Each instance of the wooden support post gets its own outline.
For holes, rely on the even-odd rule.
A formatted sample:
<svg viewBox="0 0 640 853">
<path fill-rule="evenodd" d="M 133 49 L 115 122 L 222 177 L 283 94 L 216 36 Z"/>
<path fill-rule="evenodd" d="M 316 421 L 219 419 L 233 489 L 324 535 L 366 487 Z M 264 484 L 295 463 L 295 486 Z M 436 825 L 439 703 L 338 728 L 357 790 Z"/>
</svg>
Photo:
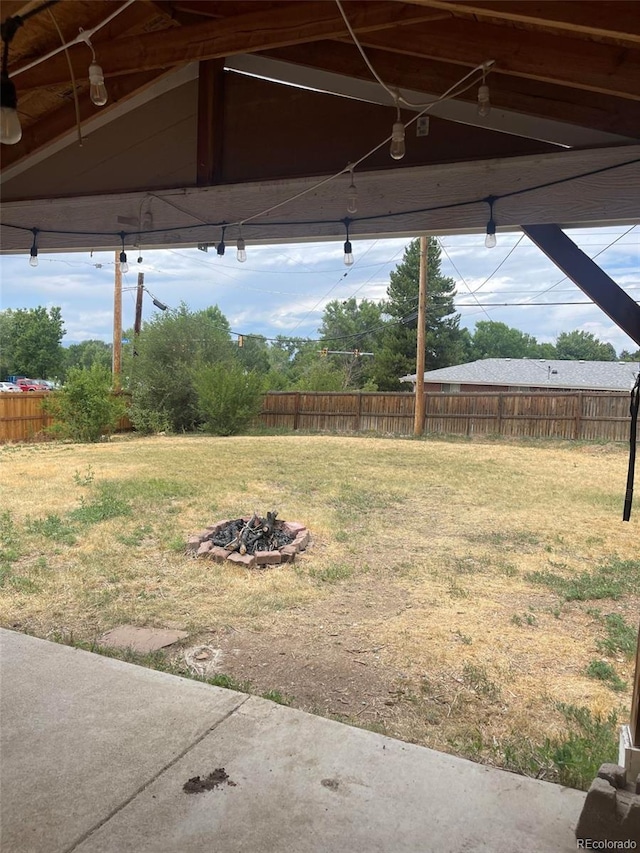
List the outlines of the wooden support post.
<svg viewBox="0 0 640 853">
<path fill-rule="evenodd" d="M 114 390 L 120 390 L 121 386 L 121 365 L 122 343 L 122 277 L 119 257 L 121 253 L 116 249 L 115 256 L 114 304 L 113 321 L 113 345 L 112 362 L 113 384 Z"/>
<path fill-rule="evenodd" d="M 417 328 L 416 375 L 414 424 L 414 435 L 422 435 L 424 431 L 425 413 L 425 398 L 424 383 L 425 361 L 426 315 L 427 271 L 427 260 L 428 240 L 427 236 L 420 236 L 420 245 L 419 292 Z"/>
<path fill-rule="evenodd" d="M 498 400 L 497 426 L 497 434 L 502 436 L 502 422 L 503 416 L 504 398 L 502 393 L 500 393 Z"/>
<path fill-rule="evenodd" d="M 295 392 L 295 405 L 294 418 L 293 429 L 297 431 L 299 424 L 299 420 L 300 398 L 300 392 Z"/>
<path fill-rule="evenodd" d="M 583 403 L 583 396 L 582 392 L 577 392 L 575 400 L 575 410 L 574 433 L 574 440 L 579 440 L 581 437 L 582 415 Z"/>
<path fill-rule="evenodd" d="M 630 720 L 630 727 L 632 744 L 636 749 L 640 749 L 640 625 L 639 628 L 637 646 L 635 671 Z"/>
<path fill-rule="evenodd" d="M 210 186 L 220 181 L 222 170 L 223 102 L 224 70 L 224 59 L 213 59 L 201 61 L 199 65 L 197 129 L 197 170 L 196 181 L 198 186 Z"/>
<path fill-rule="evenodd" d="M 361 429 L 362 405 L 362 393 L 361 390 L 358 394 L 358 404 L 357 417 L 356 430 L 359 432 Z"/>
</svg>

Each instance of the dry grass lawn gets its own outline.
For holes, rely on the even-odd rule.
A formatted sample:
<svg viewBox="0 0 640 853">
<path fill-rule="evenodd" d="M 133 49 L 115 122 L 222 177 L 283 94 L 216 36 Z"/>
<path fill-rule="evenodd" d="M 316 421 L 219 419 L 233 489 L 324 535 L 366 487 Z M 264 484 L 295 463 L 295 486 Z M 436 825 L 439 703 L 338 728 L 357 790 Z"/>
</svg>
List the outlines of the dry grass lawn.
<svg viewBox="0 0 640 853">
<path fill-rule="evenodd" d="M 181 628 L 191 633 L 186 646 L 203 643 L 222 650 L 220 669 L 235 684 L 407 740 L 553 778 L 534 748 L 546 740 L 567 736 L 567 718 L 557 709 L 560 702 L 587 709 L 595 718 L 616 711 L 620 722 L 628 717 L 633 663 L 629 645 L 637 629 L 640 607 L 639 506 L 628 524 L 621 521 L 627 459 L 624 447 L 559 443 L 507 443 L 322 436 L 264 436 L 256 437 L 120 437 L 100 445 L 43 444 L 1 447 L 0 625 L 67 642 L 93 642 L 105 631 L 121 623 Z M 312 530 L 313 544 L 295 563 L 254 572 L 185 556 L 185 537 L 218 520 L 274 508 L 283 519 L 302 521 Z M 182 648 L 171 650 L 174 667 L 184 666 Z"/>
</svg>

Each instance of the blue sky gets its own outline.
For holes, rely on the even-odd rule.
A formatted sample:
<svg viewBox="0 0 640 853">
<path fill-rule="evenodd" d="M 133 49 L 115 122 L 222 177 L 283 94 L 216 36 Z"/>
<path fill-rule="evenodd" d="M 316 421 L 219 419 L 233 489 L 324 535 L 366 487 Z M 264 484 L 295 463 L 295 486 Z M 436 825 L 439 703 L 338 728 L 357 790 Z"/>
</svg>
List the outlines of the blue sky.
<svg viewBox="0 0 640 853">
<path fill-rule="evenodd" d="M 135 250 L 128 253 L 130 272 L 123 277 L 123 328 L 133 326 L 137 272 L 145 272 L 145 286 L 159 300 L 174 308 L 183 300 L 193 311 L 217 304 L 229 320 L 232 330 L 245 334 L 316 336 L 325 303 L 333 299 L 384 299 L 390 273 L 400 261 L 408 238 L 353 241 L 355 262 L 351 269 L 343 266 L 341 242 L 263 246 L 247 246 L 247 263 L 237 263 L 233 244 L 220 259 L 213 248 L 206 253 L 191 248 L 143 251 L 143 263 L 137 264 Z M 525 236 L 515 232 L 498 234 L 498 247 L 489 250 L 484 247 L 484 234 L 441 236 L 443 273 L 456 279 L 461 324 L 472 330 L 477 320 L 498 320 L 533 335 L 540 341 L 554 341 L 560 332 L 581 329 L 613 344 L 617 352 L 638 347 L 594 305 L 553 305 L 557 302 L 585 302 L 588 298 L 559 271 Z M 67 331 L 63 345 L 94 338 L 109 342 L 112 338 L 114 256 L 112 252 L 40 255 L 38 268 L 30 268 L 27 256 L 1 256 L 1 309 L 60 306 Z M 577 244 L 600 264 L 636 300 L 640 300 L 640 227 L 608 227 L 567 231 Z M 530 307 L 485 306 L 505 302 L 544 302 Z M 145 295 L 143 321 L 156 311 L 149 296 Z"/>
</svg>

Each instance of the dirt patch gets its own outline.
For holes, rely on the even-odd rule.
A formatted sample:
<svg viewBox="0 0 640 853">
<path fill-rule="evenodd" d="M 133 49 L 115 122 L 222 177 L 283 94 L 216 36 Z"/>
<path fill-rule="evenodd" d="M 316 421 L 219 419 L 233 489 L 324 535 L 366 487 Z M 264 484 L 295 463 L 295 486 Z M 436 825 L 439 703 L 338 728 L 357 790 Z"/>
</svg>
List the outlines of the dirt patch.
<svg viewBox="0 0 640 853">
<path fill-rule="evenodd" d="M 346 716 L 369 722 L 377 720 L 390 709 L 385 705 L 402 674 L 385 660 L 385 643 L 375 641 L 385 619 L 396 616 L 406 608 L 408 592 L 398 585 L 385 581 L 366 578 L 342 587 L 332 596 L 304 608 L 275 615 L 258 631 L 247 622 L 208 633 L 208 642 L 222 651 L 218 670 L 240 682 L 249 682 L 253 692 L 272 694 L 276 692 L 302 710 L 342 717 Z"/>
<path fill-rule="evenodd" d="M 212 790 L 225 783 L 230 786 L 236 786 L 236 783 L 232 782 L 229 777 L 224 768 L 217 768 L 203 778 L 196 776 L 189 779 L 183 786 L 183 791 L 189 794 L 200 793 L 207 791 Z"/>
</svg>

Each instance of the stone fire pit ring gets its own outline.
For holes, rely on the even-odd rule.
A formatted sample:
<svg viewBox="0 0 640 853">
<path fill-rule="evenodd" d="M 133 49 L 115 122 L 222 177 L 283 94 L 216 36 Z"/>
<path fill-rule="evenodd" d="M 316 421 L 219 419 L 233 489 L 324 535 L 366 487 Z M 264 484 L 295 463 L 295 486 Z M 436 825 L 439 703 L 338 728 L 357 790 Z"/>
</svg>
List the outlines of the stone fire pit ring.
<svg viewBox="0 0 640 853">
<path fill-rule="evenodd" d="M 248 568 L 264 569 L 268 566 L 294 562 L 297 554 L 305 550 L 312 539 L 306 526 L 299 522 L 276 520 L 277 529 L 286 534 L 290 542 L 274 550 L 257 550 L 253 553 L 241 553 L 237 550 L 230 551 L 225 547 L 215 544 L 212 540 L 232 524 L 242 521 L 246 526 L 257 516 L 253 516 L 244 516 L 240 519 L 229 519 L 218 521 L 200 531 L 189 536 L 186 545 L 186 552 L 195 558 L 211 560 L 220 564 L 227 562 Z"/>
</svg>

